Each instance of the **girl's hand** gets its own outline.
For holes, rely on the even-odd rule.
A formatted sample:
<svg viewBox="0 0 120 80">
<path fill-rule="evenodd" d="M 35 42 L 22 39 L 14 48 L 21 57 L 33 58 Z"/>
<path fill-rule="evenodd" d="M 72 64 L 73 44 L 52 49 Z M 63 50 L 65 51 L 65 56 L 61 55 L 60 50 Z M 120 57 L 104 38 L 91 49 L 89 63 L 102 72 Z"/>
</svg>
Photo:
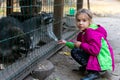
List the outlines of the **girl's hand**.
<svg viewBox="0 0 120 80">
<path fill-rule="evenodd" d="M 79 41 L 75 41 L 74 43 L 75 47 L 79 48 L 81 44 L 81 42 Z"/>
<path fill-rule="evenodd" d="M 60 40 L 59 39 L 58 44 L 66 44 L 66 41 L 64 40 Z"/>
</svg>

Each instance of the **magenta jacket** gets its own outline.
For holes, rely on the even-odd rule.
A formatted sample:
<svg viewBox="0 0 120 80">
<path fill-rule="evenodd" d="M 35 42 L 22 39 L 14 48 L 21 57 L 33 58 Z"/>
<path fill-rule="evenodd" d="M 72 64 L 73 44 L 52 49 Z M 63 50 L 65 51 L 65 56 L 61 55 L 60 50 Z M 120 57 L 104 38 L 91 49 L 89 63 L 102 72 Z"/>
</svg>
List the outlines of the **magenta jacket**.
<svg viewBox="0 0 120 80">
<path fill-rule="evenodd" d="M 86 69 L 89 70 L 94 70 L 98 71 L 107 70 L 114 70 L 114 57 L 113 50 L 109 43 L 107 39 L 107 33 L 105 29 L 100 25 L 96 25 L 99 26 L 95 29 L 91 28 L 91 27 L 82 32 L 79 33 L 77 37 L 77 40 L 82 42 L 80 46 L 80 48 L 82 48 L 86 53 L 90 54 L 90 55 Z"/>
</svg>

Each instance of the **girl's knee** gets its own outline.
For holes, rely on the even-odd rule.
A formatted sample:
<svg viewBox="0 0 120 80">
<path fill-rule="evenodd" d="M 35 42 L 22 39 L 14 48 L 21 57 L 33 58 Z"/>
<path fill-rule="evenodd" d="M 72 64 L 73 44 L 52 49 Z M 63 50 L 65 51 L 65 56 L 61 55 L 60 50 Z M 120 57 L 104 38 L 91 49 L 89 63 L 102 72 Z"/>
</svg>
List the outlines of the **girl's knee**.
<svg viewBox="0 0 120 80">
<path fill-rule="evenodd" d="M 74 55 L 79 53 L 79 49 L 77 48 L 75 48 L 71 50 L 71 56 L 75 56 Z"/>
<path fill-rule="evenodd" d="M 74 53 L 78 52 L 77 51 L 77 49 L 75 48 L 71 50 L 71 54 Z"/>
</svg>

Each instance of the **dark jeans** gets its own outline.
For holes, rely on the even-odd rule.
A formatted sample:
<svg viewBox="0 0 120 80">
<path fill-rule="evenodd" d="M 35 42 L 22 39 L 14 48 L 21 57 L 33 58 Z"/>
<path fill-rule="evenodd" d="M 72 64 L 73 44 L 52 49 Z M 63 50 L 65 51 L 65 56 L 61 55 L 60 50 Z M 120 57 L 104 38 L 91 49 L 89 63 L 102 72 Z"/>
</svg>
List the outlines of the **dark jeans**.
<svg viewBox="0 0 120 80">
<path fill-rule="evenodd" d="M 71 55 L 73 59 L 81 65 L 84 66 L 86 66 L 89 58 L 89 54 L 85 53 L 82 49 L 78 48 L 75 48 L 71 50 Z"/>
</svg>

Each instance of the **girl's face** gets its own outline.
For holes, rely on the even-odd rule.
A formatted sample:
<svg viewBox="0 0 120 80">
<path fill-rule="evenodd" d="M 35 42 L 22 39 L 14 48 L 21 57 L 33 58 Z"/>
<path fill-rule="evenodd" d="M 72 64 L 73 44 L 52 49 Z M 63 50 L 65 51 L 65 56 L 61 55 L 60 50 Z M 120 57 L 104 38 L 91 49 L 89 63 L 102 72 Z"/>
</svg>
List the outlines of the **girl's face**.
<svg viewBox="0 0 120 80">
<path fill-rule="evenodd" d="M 91 20 L 87 14 L 86 13 L 82 13 L 78 15 L 77 14 L 76 21 L 77 27 L 82 31 L 88 28 L 91 22 Z"/>
</svg>

